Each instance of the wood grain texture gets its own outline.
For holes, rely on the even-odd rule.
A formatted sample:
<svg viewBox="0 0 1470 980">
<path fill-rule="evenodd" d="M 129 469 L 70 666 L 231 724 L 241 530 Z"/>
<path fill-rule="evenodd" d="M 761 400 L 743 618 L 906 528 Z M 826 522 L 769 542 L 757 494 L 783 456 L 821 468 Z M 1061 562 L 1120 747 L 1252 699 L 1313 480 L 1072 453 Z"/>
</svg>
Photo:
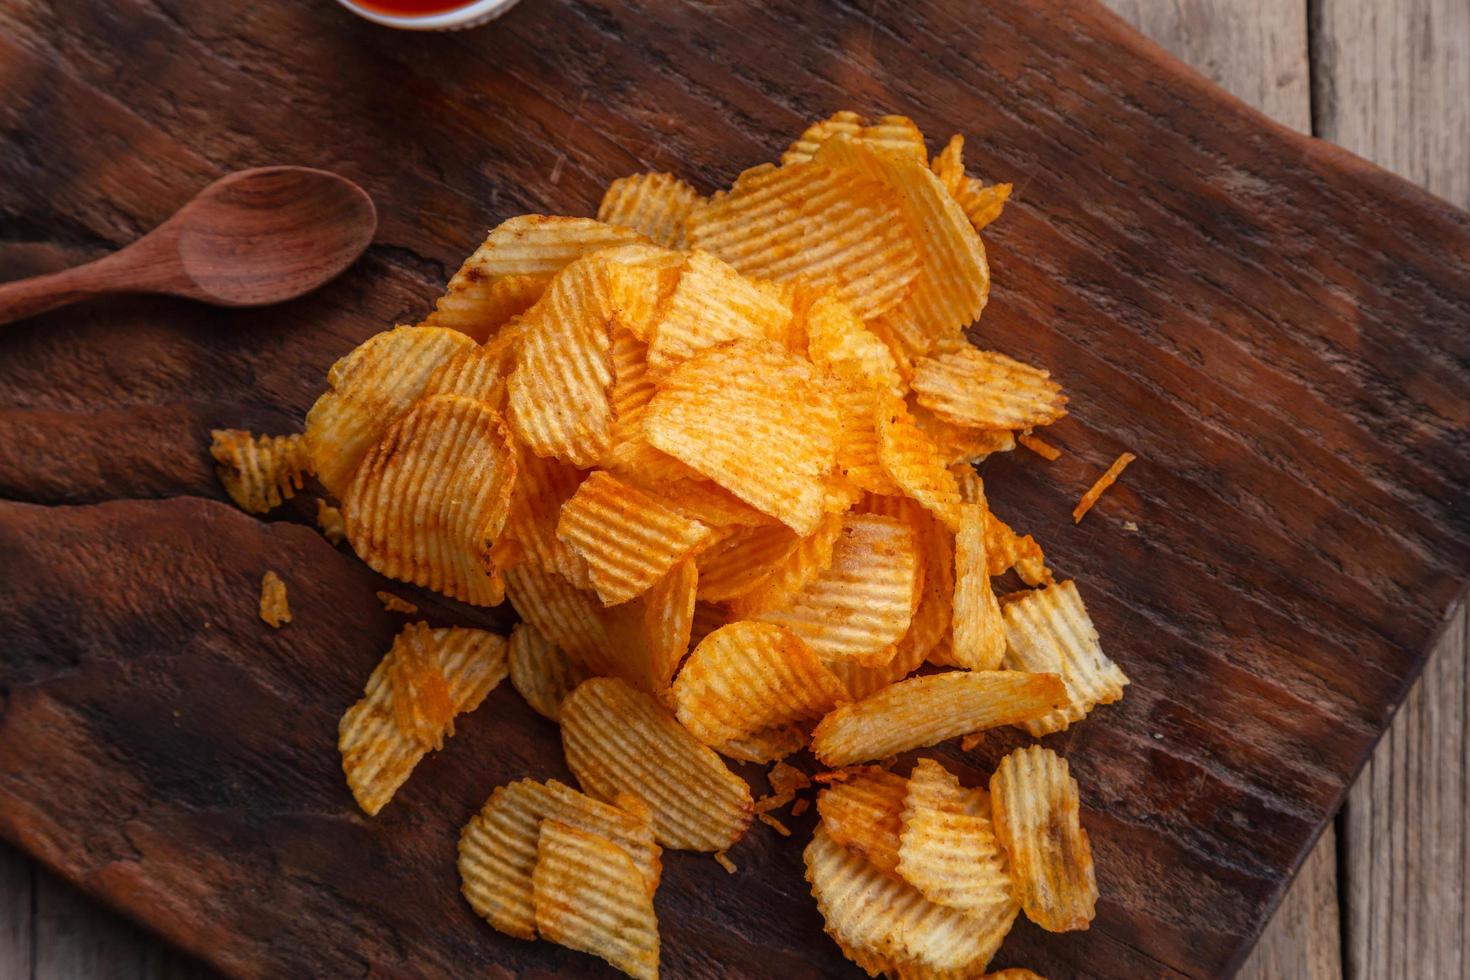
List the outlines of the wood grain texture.
<svg viewBox="0 0 1470 980">
<path fill-rule="evenodd" d="M 1339 980 L 1343 976 L 1338 893 L 1339 875 L 1335 830 L 1329 826 L 1306 860 L 1235 980 Z"/>
<path fill-rule="evenodd" d="M 33 863 L 21 852 L 0 843 L 0 980 L 32 980 L 32 941 Z"/>
<path fill-rule="evenodd" d="M 369 259 L 321 293 L 274 311 L 217 313 L 151 299 L 84 309 L 17 327 L 0 372 L 0 484 L 0 516 L 0 555 L 26 565 L 0 592 L 0 627 L 18 665 L 0 721 L 0 831 L 181 943 L 235 972 L 415 971 L 520 969 L 593 970 L 572 953 L 506 941 L 478 923 L 453 893 L 452 833 L 497 780 L 563 772 L 553 733 L 500 690 L 377 822 L 358 817 L 341 783 L 330 733 L 393 630 L 371 598 L 376 579 L 289 519 L 264 523 L 184 495 L 220 496 L 202 451 L 211 424 L 291 430 L 332 359 L 388 321 L 417 318 L 484 225 L 519 210 L 590 211 L 605 180 L 639 168 L 675 168 L 708 189 L 774 152 L 807 119 L 842 105 L 911 111 L 934 135 L 966 129 L 977 173 L 1019 177 L 1019 199 L 991 240 L 998 289 L 980 332 L 987 342 L 1045 363 L 1066 380 L 1077 413 L 1057 435 L 1069 454 L 1051 467 L 1009 458 L 988 469 L 999 510 L 1045 540 L 1059 568 L 1081 574 L 1101 631 L 1136 683 L 1123 703 L 1056 740 L 1081 779 L 1106 899 L 1092 933 L 1055 939 L 1020 927 L 1002 956 L 1059 976 L 1217 975 L 1237 961 L 1383 723 L 1467 572 L 1464 310 L 1470 307 L 1468 219 L 1358 162 L 1265 125 L 1084 4 L 998 5 L 977 20 L 967 6 L 935 2 L 875 13 L 843 5 L 816 19 L 796 7 L 713 4 L 648 11 L 599 3 L 529 3 L 474 35 L 406 37 L 373 30 L 324 5 L 261 5 L 225 12 L 185 4 L 100 3 L 0 10 L 0 127 L 44 144 L 47 154 L 0 157 L 0 210 L 11 238 L 0 257 L 36 267 L 126 241 L 222 169 L 286 159 L 341 169 L 373 190 L 385 220 Z M 797 978 L 840 971 L 800 880 L 795 846 L 757 829 L 732 880 L 700 859 L 674 855 L 660 899 L 672 976 L 723 976 L 761 949 L 762 965 Z M 265 564 L 310 570 L 303 617 L 269 636 L 245 604 Z M 1075 531 L 1066 519 L 1083 479 L 1125 446 L 1141 454 L 1128 479 Z M 1010 744 L 1000 738 L 955 761 L 976 777 Z"/>
</svg>

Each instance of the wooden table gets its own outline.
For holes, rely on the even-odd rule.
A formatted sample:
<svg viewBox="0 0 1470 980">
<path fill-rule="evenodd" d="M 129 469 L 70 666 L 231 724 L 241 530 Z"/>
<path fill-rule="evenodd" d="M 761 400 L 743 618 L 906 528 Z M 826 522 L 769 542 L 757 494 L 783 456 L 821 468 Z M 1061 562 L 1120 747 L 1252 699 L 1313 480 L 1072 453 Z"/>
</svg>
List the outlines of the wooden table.
<svg viewBox="0 0 1470 980">
<path fill-rule="evenodd" d="M 1470 878 L 1470 669 L 1466 669 L 1470 614 L 1462 608 L 1337 819 L 1309 859 L 1241 975 L 1250 978 L 1334 977 L 1464 977 L 1470 965 L 1465 949 L 1470 930 L 1466 883 Z M 1464 208 L 1470 202 L 1470 1 L 1453 0 L 1108 0 L 1115 10 L 1176 55 L 1283 124 L 1334 141 L 1408 177 Z M 0 980 L 61 977 L 203 977 L 211 972 L 173 952 L 0 844 Z"/>
</svg>

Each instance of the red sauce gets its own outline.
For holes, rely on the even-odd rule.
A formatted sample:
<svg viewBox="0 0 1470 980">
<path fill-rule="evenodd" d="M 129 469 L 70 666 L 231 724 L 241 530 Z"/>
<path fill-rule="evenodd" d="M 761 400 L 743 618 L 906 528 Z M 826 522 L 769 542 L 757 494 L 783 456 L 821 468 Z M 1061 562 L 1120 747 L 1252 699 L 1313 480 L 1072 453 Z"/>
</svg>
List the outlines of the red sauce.
<svg viewBox="0 0 1470 980">
<path fill-rule="evenodd" d="M 396 16 L 424 16 L 443 13 L 467 6 L 475 0 L 355 0 L 359 5 L 379 13 Z"/>
</svg>

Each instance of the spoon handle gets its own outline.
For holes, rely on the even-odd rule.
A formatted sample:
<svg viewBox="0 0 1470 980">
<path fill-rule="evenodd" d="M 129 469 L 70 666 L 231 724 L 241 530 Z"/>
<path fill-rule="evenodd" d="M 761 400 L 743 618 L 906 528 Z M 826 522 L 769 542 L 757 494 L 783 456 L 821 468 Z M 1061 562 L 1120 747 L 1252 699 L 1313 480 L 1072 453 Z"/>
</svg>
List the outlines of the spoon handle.
<svg viewBox="0 0 1470 980">
<path fill-rule="evenodd" d="M 89 298 L 138 288 L 133 263 L 124 259 L 126 248 L 88 263 L 52 273 L 14 281 L 0 283 L 0 324 L 8 323 Z"/>
</svg>

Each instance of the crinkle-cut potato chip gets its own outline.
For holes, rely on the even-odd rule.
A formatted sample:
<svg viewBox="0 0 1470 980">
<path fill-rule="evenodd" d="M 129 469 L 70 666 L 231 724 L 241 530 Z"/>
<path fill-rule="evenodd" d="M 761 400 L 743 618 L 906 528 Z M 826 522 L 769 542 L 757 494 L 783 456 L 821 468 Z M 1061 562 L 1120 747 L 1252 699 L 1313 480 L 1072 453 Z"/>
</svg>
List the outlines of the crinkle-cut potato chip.
<svg viewBox="0 0 1470 980">
<path fill-rule="evenodd" d="M 809 727 L 798 724 L 791 724 L 762 730 L 740 739 L 734 739 L 711 746 L 717 753 L 736 760 L 761 764 L 774 762 L 801 750 L 809 740 Z"/>
<path fill-rule="evenodd" d="M 824 141 L 840 135 L 858 140 L 884 151 L 912 157 L 921 161 L 926 160 L 927 151 L 922 133 L 910 118 L 899 115 L 884 115 L 871 125 L 865 125 L 863 118 L 855 112 L 842 110 L 825 119 L 812 123 L 783 154 L 781 161 L 782 165 L 810 160 Z"/>
<path fill-rule="evenodd" d="M 772 526 L 780 523 L 777 519 L 756 509 L 724 488 L 695 472 L 692 479 L 681 479 L 642 486 L 657 493 L 660 498 L 692 518 L 713 528 Z"/>
<path fill-rule="evenodd" d="M 549 818 L 541 822 L 532 880 L 535 923 L 540 937 L 567 947 L 598 956 L 627 975 L 642 980 L 656 980 L 659 968 L 659 935 L 652 897 L 642 890 L 643 878 L 627 852 L 607 838 Z"/>
<path fill-rule="evenodd" d="M 1022 968 L 1012 968 L 985 974 L 980 980 L 1046 980 L 1046 978 L 1028 969 Z"/>
<path fill-rule="evenodd" d="M 666 703 L 673 702 L 670 690 L 675 673 L 689 646 L 697 587 L 698 571 L 693 559 L 686 559 L 675 566 L 646 592 L 637 598 L 604 611 L 609 641 L 606 656 L 609 668 L 602 672 L 622 677 Z"/>
<path fill-rule="evenodd" d="M 475 345 L 473 340 L 460 332 L 441 328 L 401 326 L 375 335 L 334 363 L 327 373 L 329 389 L 318 398 L 306 416 L 305 440 L 312 467 L 322 485 L 339 498 L 343 497 L 362 458 L 375 446 L 391 424 L 413 406 L 436 371 L 454 355 Z"/>
<path fill-rule="evenodd" d="M 907 497 L 868 495 L 861 506 L 865 512 L 884 515 L 905 521 L 914 531 L 921 555 L 922 585 L 919 601 L 909 632 L 900 643 L 901 651 L 898 660 L 905 661 L 904 648 L 912 649 L 910 666 L 905 674 L 914 669 L 927 657 L 929 650 L 939 643 L 950 629 L 954 582 L 955 539 L 952 534 L 917 502 Z"/>
<path fill-rule="evenodd" d="M 777 572 L 798 549 L 803 540 L 786 526 L 777 524 L 753 527 L 730 526 L 725 536 L 700 553 L 696 559 L 699 569 L 699 598 L 704 601 L 725 602 L 750 593 Z"/>
<path fill-rule="evenodd" d="M 219 479 L 233 501 L 244 511 L 259 514 L 266 513 L 292 497 L 302 487 L 304 475 L 311 469 L 303 435 L 298 434 L 279 436 L 256 436 L 246 430 L 212 429 L 210 453 L 216 462 Z"/>
<path fill-rule="evenodd" d="M 919 404 L 931 410 L 940 418 L 953 424 L 986 429 L 1018 429 L 1050 424 L 1065 415 L 1066 397 L 1048 372 L 992 351 L 982 351 L 966 344 L 953 350 L 917 358 L 911 384 Z"/>
<path fill-rule="evenodd" d="M 921 654 L 922 648 L 914 644 L 901 643 L 895 645 L 890 661 L 876 666 L 866 666 L 854 660 L 838 660 L 830 663 L 829 667 L 847 689 L 849 700 L 859 700 L 906 677 L 925 661 Z"/>
<path fill-rule="evenodd" d="M 855 315 L 835 298 L 824 296 L 813 303 L 807 319 L 811 360 L 833 380 L 841 427 L 837 463 L 844 476 L 856 487 L 869 492 L 893 494 L 901 492 L 882 468 L 879 458 L 876 412 L 881 399 L 901 395 L 902 383 L 888 347 L 862 325 Z"/>
<path fill-rule="evenodd" d="M 416 615 L 420 611 L 416 605 L 390 592 L 379 590 L 375 594 L 385 611 L 409 615 Z"/>
<path fill-rule="evenodd" d="M 942 151 L 931 160 L 931 169 L 952 198 L 959 192 L 966 177 L 963 158 L 964 137 L 960 134 L 953 134 Z"/>
<path fill-rule="evenodd" d="M 704 250 L 690 253 L 670 298 L 662 306 L 653 322 L 647 358 L 650 371 L 658 377 L 699 351 L 736 339 L 764 339 L 783 343 L 793 314 L 790 308 L 725 262 Z"/>
<path fill-rule="evenodd" d="M 462 829 L 458 845 L 458 864 L 462 893 L 475 911 L 503 933 L 528 940 L 537 938 L 533 888 L 540 824 L 548 818 L 609 839 L 627 853 L 641 874 L 643 895 L 653 896 L 661 876 L 661 850 L 655 841 L 649 811 L 641 801 L 624 795 L 608 804 L 551 779 L 543 783 L 526 778 L 497 787 L 480 810 Z"/>
<path fill-rule="evenodd" d="M 813 733 L 812 751 L 823 764 L 836 767 L 877 759 L 1001 725 L 1017 725 L 1043 717 L 1066 704 L 1067 692 L 1058 675 L 1005 670 L 976 672 L 960 671 L 907 678 L 862 700 L 840 706 L 826 716 Z"/>
<path fill-rule="evenodd" d="M 1008 596 L 1002 607 L 1008 647 L 1003 664 L 1010 670 L 1047 672 L 1060 676 L 1067 695 L 1056 711 L 1022 722 L 1022 727 L 1036 737 L 1062 730 L 1085 717 L 1095 705 L 1119 701 L 1130 679 L 1102 650 L 1097 633 L 1074 581 L 1068 580 L 1047 587 Z"/>
<path fill-rule="evenodd" d="M 657 839 L 671 848 L 718 852 L 734 844 L 748 828 L 754 814 L 750 787 L 727 767 L 717 754 L 693 737 L 653 698 L 618 678 L 592 678 L 580 684 L 562 705 L 562 739 L 568 766 L 586 791 L 606 799 L 623 791 L 643 800 L 651 810 Z"/>
<path fill-rule="evenodd" d="M 379 813 L 427 752 L 442 745 L 443 736 L 453 733 L 453 716 L 473 711 L 508 673 L 505 638 L 482 630 L 455 627 L 432 629 L 422 623 L 406 625 L 366 682 L 364 697 L 346 711 L 339 724 L 339 748 L 348 784 L 360 807 L 370 816 Z"/>
<path fill-rule="evenodd" d="M 506 276 L 538 276 L 550 278 L 577 259 L 597 251 L 626 244 L 647 243 L 648 239 L 635 230 L 610 225 L 588 218 L 528 214 L 510 218 L 491 230 L 485 240 L 463 264 L 449 283 L 451 293 L 459 283 L 491 280 Z"/>
<path fill-rule="evenodd" d="M 278 629 L 292 620 L 289 608 L 286 585 L 275 571 L 267 570 L 262 577 L 258 610 L 260 619 L 273 628 Z"/>
<path fill-rule="evenodd" d="M 569 692 L 589 676 L 585 669 L 544 637 L 538 629 L 525 621 L 514 626 L 508 645 L 509 674 L 512 684 L 524 700 L 538 713 L 552 721 L 559 721 L 561 703 Z"/>
<path fill-rule="evenodd" d="M 777 518 L 801 534 L 811 534 L 822 518 L 826 474 L 832 469 L 837 449 L 838 422 L 836 408 L 825 383 L 808 363 L 771 341 L 736 340 L 699 352 L 666 375 L 646 412 L 644 427 L 650 444 L 687 464 L 760 511 Z"/>
<path fill-rule="evenodd" d="M 977 178 L 965 177 L 960 187 L 954 194 L 956 200 L 977 232 L 999 218 L 1013 190 L 1012 183 L 1003 183 L 986 185 Z"/>
<path fill-rule="evenodd" d="M 612 407 L 611 445 L 603 460 L 603 466 L 625 478 L 650 489 L 675 481 L 701 480 L 700 474 L 685 464 L 652 447 L 648 442 L 643 427 L 644 411 L 658 389 L 647 366 L 647 344 L 620 325 L 613 326 L 611 351 L 613 380 L 610 396 Z"/>
<path fill-rule="evenodd" d="M 985 550 L 989 575 L 995 577 L 1013 567 L 1026 585 L 1037 586 L 1052 582 L 1052 574 L 1045 564 L 1045 557 L 1039 545 L 1031 535 L 1017 535 L 1014 530 L 987 508 L 985 528 Z"/>
<path fill-rule="evenodd" d="M 340 509 L 327 503 L 324 499 L 318 498 L 317 503 L 317 524 L 323 535 L 332 545 L 340 544 L 345 537 L 345 526 Z"/>
<path fill-rule="evenodd" d="M 572 660 L 592 673 L 611 674 L 613 667 L 608 654 L 611 642 L 603 608 L 595 593 L 576 587 L 563 576 L 531 562 L 524 562 L 504 572 L 506 587 L 512 606 L 521 618 L 532 625 L 550 642 L 559 648 Z"/>
<path fill-rule="evenodd" d="M 823 716 L 840 702 L 848 700 L 845 688 L 818 656 L 790 631 L 770 624 L 744 621 L 729 624 L 711 633 L 692 652 L 673 683 L 677 720 L 701 741 L 712 746 L 749 737 L 765 729 Z"/>
<path fill-rule="evenodd" d="M 918 760 L 909 778 L 901 819 L 898 873 L 933 903 L 984 913 L 1015 911 L 1016 904 L 1004 854 L 995 837 L 988 796 L 983 790 L 966 790 L 941 763 L 929 758 Z"/>
<path fill-rule="evenodd" d="M 702 198 L 693 187 L 669 173 L 643 173 L 615 180 L 609 186 L 600 203 L 597 220 L 606 224 L 630 228 L 643 234 L 657 244 L 674 249 L 685 248 L 685 219 Z"/>
<path fill-rule="evenodd" d="M 914 532 L 905 522 L 876 515 L 848 514 L 833 549 L 831 565 L 781 606 L 760 611 L 751 618 L 788 628 L 825 660 L 854 659 L 867 666 L 880 666 L 892 658 L 895 644 L 908 630 L 917 604 L 916 581 L 919 574 L 919 557 Z"/>
<path fill-rule="evenodd" d="M 840 110 L 831 116 L 810 124 L 797 139 L 784 152 L 780 160 L 782 165 L 809 161 L 823 142 L 840 133 L 856 139 L 863 132 L 864 120 L 858 113 L 848 110 Z"/>
<path fill-rule="evenodd" d="M 424 399 L 388 428 L 380 442 L 364 457 L 342 500 L 347 537 L 357 554 L 375 571 L 477 605 L 497 605 L 503 598 L 503 583 L 487 569 L 484 557 L 505 523 L 516 478 L 516 458 L 500 416 L 478 401 L 453 394 Z"/>
<path fill-rule="evenodd" d="M 830 569 L 838 540 L 842 537 L 845 516 L 838 513 L 824 513 L 813 532 L 798 539 L 795 548 L 783 557 L 775 560 L 765 569 L 760 581 L 754 588 L 731 599 L 727 604 L 732 616 L 737 619 L 749 618 L 768 610 L 785 607 L 820 575 Z"/>
<path fill-rule="evenodd" d="M 907 780 L 902 776 L 876 766 L 860 766 L 847 770 L 847 780 L 822 788 L 816 800 L 822 826 L 837 844 L 863 857 L 882 872 L 896 876 L 901 842 L 901 816 L 907 789 Z"/>
<path fill-rule="evenodd" d="M 1015 919 L 1014 905 L 1008 915 L 980 915 L 932 903 L 896 876 L 890 877 L 861 856 L 837 843 L 823 825 L 818 827 L 805 852 L 806 874 L 828 932 L 847 951 L 860 953 L 866 969 L 879 965 L 903 977 L 956 978 L 978 975 L 1000 946 Z"/>
<path fill-rule="evenodd" d="M 814 287 L 831 289 L 859 315 L 868 319 L 898 306 L 920 273 L 913 232 L 899 214 L 900 196 L 877 179 L 850 166 L 797 162 L 778 167 L 762 165 L 743 172 L 729 191 L 718 193 L 692 211 L 686 223 L 689 245 L 715 254 L 745 275 L 782 282 L 799 277 Z"/>
<path fill-rule="evenodd" d="M 928 168 L 926 155 L 913 158 L 876 151 L 863 143 L 839 136 L 823 143 L 813 160 L 822 165 L 852 168 L 899 194 L 901 216 L 913 231 L 913 244 L 921 266 L 902 302 L 882 315 L 895 337 L 915 356 L 929 352 L 938 341 L 960 337 L 963 329 L 979 317 L 989 296 L 989 272 L 983 243 L 959 204 L 948 194 L 939 179 Z"/>
<path fill-rule="evenodd" d="M 858 140 L 880 150 L 898 155 L 911 157 L 921 163 L 927 163 L 927 150 L 923 133 L 910 118 L 900 115 L 884 115 L 874 123 L 864 127 Z"/>
<path fill-rule="evenodd" d="M 495 336 L 506 323 L 526 312 L 543 295 L 551 274 L 539 275 L 516 274 L 491 277 L 471 269 L 468 264 L 450 282 L 446 290 L 422 325 L 456 330 L 483 344 Z"/>
<path fill-rule="evenodd" d="M 517 447 L 517 474 L 509 513 L 501 535 L 492 548 L 491 559 L 498 568 L 507 569 L 522 561 L 561 575 L 578 588 L 591 588 L 590 571 L 581 555 L 556 535 L 561 508 L 575 493 L 583 478 L 582 471 L 557 459 L 539 457 L 523 447 Z"/>
<path fill-rule="evenodd" d="M 504 408 L 507 376 L 510 358 L 506 355 L 509 344 L 498 344 L 493 346 L 477 346 L 458 352 L 437 370 L 426 386 L 421 398 L 444 394 L 453 394 L 475 399 L 500 413 Z"/>
<path fill-rule="evenodd" d="M 643 594 L 678 563 L 696 554 L 711 538 L 710 528 L 636 487 L 623 482 L 605 471 L 593 471 L 561 509 L 556 535 L 579 553 L 588 564 L 592 585 L 605 605 L 616 605 Z"/>
<path fill-rule="evenodd" d="M 985 550 L 986 505 L 981 502 L 961 504 L 961 526 L 955 537 L 954 580 L 951 656 L 958 665 L 975 671 L 991 671 L 999 668 L 1006 651 L 1006 632 L 999 604 L 991 585 Z"/>
<path fill-rule="evenodd" d="M 951 531 L 958 531 L 960 495 L 954 475 L 948 470 L 933 442 L 918 428 L 902 400 L 894 397 L 881 399 L 875 415 L 879 441 L 879 460 L 885 472 L 904 493 L 919 503 Z"/>
<path fill-rule="evenodd" d="M 1002 759 L 990 781 L 991 805 L 996 836 L 1008 856 L 1010 873 L 1019 901 L 1029 919 L 1050 932 L 1086 930 L 1093 918 L 1098 895 L 1089 838 L 1080 824 L 1079 784 L 1071 776 L 1066 761 L 1048 749 L 1035 745 L 1015 750 Z"/>
<path fill-rule="evenodd" d="M 992 454 L 1013 451 L 1016 445 L 1014 433 L 1009 430 L 981 429 L 955 425 L 943 420 L 914 401 L 908 408 L 917 426 L 935 445 L 944 464 L 952 466 L 973 464 L 984 460 Z"/>
</svg>

